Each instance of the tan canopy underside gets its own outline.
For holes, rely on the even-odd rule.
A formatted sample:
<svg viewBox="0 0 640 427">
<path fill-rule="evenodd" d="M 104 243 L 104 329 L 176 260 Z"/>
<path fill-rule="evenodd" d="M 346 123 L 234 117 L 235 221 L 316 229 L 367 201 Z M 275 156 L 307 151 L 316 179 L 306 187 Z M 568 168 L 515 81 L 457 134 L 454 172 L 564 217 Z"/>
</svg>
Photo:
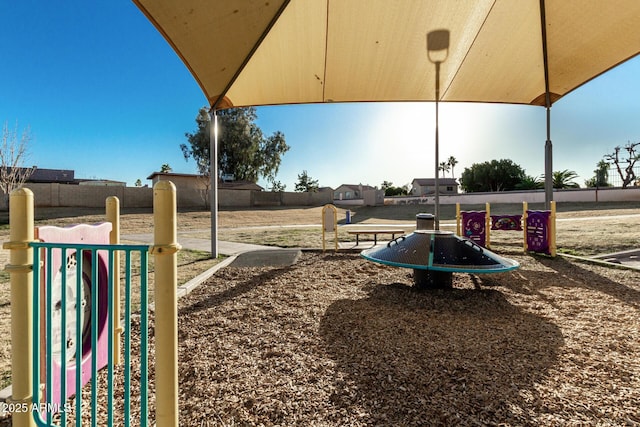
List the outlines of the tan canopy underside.
<svg viewBox="0 0 640 427">
<path fill-rule="evenodd" d="M 438 29 L 450 30 L 450 49 L 441 69 L 441 100 L 545 105 L 545 85 L 539 0 L 216 0 L 133 0 L 173 47 L 196 78 L 210 103 L 214 105 L 220 96 L 225 96 L 215 107 L 334 102 L 387 101 L 434 101 L 435 66 L 429 60 L 426 48 L 426 32 Z M 640 52 L 640 0 L 546 0 L 549 83 L 552 102 L 579 86 Z"/>
</svg>

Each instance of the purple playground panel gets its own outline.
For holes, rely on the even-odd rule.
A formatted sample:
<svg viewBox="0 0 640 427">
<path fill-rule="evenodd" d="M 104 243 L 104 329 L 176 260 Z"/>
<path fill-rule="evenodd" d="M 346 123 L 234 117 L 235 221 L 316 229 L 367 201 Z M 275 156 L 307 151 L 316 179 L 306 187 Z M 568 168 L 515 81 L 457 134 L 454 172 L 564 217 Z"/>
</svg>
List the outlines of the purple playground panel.
<svg viewBox="0 0 640 427">
<path fill-rule="evenodd" d="M 521 225 L 522 219 L 522 215 L 491 215 L 491 230 L 517 231 L 522 231 L 522 227 Z"/>
<path fill-rule="evenodd" d="M 527 233 L 526 237 L 527 241 L 527 249 L 533 252 L 544 253 L 550 255 L 549 228 L 549 222 L 551 211 L 531 211 L 527 210 Z"/>
<path fill-rule="evenodd" d="M 538 211 L 526 210 L 527 217 L 525 225 L 522 220 L 523 215 L 490 215 L 491 225 L 489 230 L 486 229 L 486 211 L 461 211 L 461 230 L 463 237 L 467 238 L 482 247 L 486 247 L 487 235 L 491 230 L 514 231 L 523 231 L 523 224 L 526 228 L 526 242 L 527 250 L 531 252 L 542 253 L 551 255 L 550 228 L 550 223 L 551 211 Z"/>
<path fill-rule="evenodd" d="M 463 236 L 481 246 L 485 248 L 486 236 L 486 211 L 461 211 L 462 227 L 462 232 Z"/>
</svg>

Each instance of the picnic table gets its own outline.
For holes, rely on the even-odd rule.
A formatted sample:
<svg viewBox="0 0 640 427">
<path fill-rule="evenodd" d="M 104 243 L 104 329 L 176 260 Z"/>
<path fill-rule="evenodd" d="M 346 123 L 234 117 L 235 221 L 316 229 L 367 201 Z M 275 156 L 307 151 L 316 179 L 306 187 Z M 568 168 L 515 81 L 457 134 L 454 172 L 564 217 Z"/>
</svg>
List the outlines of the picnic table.
<svg viewBox="0 0 640 427">
<path fill-rule="evenodd" d="M 400 229 L 394 228 L 395 229 L 389 228 L 367 228 L 365 229 L 357 229 L 347 230 L 348 233 L 356 236 L 356 245 L 360 244 L 359 243 L 359 236 L 362 234 L 368 234 L 374 236 L 374 245 L 377 244 L 377 234 L 391 234 L 393 240 L 396 234 L 400 235 L 405 234 L 405 231 Z"/>
</svg>

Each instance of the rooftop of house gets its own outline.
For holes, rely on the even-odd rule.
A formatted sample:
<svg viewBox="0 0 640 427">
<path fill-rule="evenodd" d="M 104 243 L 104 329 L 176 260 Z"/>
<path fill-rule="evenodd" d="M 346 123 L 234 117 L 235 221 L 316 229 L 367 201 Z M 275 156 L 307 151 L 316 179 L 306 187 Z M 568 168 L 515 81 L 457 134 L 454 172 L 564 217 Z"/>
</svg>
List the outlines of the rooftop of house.
<svg viewBox="0 0 640 427">
<path fill-rule="evenodd" d="M 76 181 L 74 177 L 75 173 L 74 170 L 50 169 L 34 167 L 31 174 L 27 180 L 27 182 L 38 183 L 75 183 Z M 20 169 L 26 169 L 25 167 Z"/>
<path fill-rule="evenodd" d="M 412 184 L 416 185 L 425 186 L 430 186 L 435 185 L 435 178 L 417 178 L 412 181 Z M 458 185 L 457 179 L 453 178 L 439 178 L 439 185 Z"/>
<path fill-rule="evenodd" d="M 218 189 L 232 189 L 253 190 L 262 191 L 265 189 L 256 183 L 250 181 L 238 180 L 232 181 L 228 181 L 218 180 Z M 188 178 L 197 179 L 205 178 L 205 176 L 200 174 L 187 174 L 183 173 L 163 172 L 154 172 L 146 178 L 152 180 L 157 177 L 165 177 L 170 180 L 172 176 L 173 177 L 184 177 Z"/>
<path fill-rule="evenodd" d="M 343 187 L 346 187 L 351 189 L 355 191 L 366 190 L 372 190 L 377 189 L 374 187 L 369 185 L 357 184 L 343 184 L 338 187 L 338 189 L 339 189 Z"/>
</svg>

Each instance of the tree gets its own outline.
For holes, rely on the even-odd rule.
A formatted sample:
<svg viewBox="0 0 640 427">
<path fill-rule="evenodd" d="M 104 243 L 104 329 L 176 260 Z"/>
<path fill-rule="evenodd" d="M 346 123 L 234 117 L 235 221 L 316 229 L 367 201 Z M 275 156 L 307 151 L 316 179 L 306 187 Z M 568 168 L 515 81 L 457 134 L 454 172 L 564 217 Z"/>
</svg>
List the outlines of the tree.
<svg viewBox="0 0 640 427">
<path fill-rule="evenodd" d="M 585 187 L 609 187 L 611 184 L 608 183 L 609 177 L 609 168 L 610 164 L 604 160 L 600 160 L 597 165 L 597 168 L 594 172 L 594 177 L 590 179 L 585 181 Z"/>
<path fill-rule="evenodd" d="M 442 172 L 443 177 L 444 177 L 446 172 L 447 172 L 450 170 L 450 166 L 448 162 L 440 162 L 438 170 Z"/>
<path fill-rule="evenodd" d="M 139 179 L 138 178 L 135 182 L 135 187 L 142 187 L 142 181 Z"/>
<path fill-rule="evenodd" d="M 286 189 L 286 185 L 281 183 L 280 181 L 276 181 L 275 179 L 269 181 L 271 184 L 270 192 L 284 192 Z"/>
<path fill-rule="evenodd" d="M 385 189 L 385 193 L 384 195 L 389 197 L 394 196 L 403 195 L 407 195 L 408 193 L 408 188 L 406 185 L 401 187 L 396 187 L 392 186 Z"/>
<path fill-rule="evenodd" d="M 604 156 L 604 160 L 614 164 L 619 175 L 622 181 L 622 187 L 625 188 L 631 183 L 635 183 L 636 179 L 635 171 L 634 170 L 636 162 L 640 159 L 640 155 L 635 149 L 640 146 L 640 142 L 633 143 L 629 142 L 622 148 L 619 146 L 615 147 L 614 152 Z M 623 150 L 627 152 L 626 158 L 621 158 L 621 151 Z"/>
<path fill-rule="evenodd" d="M 172 171 L 172 169 L 168 163 L 166 163 L 161 166 L 160 171 L 162 173 L 168 173 Z"/>
<path fill-rule="evenodd" d="M 540 189 L 544 188 L 544 182 L 541 177 L 537 176 L 533 176 L 525 175 L 520 183 L 516 185 L 516 189 L 521 190 L 531 190 Z"/>
<path fill-rule="evenodd" d="M 302 170 L 304 171 L 298 175 L 298 181 L 295 185 L 295 192 L 317 192 L 319 187 L 318 180 L 313 180 L 308 174 L 306 170 Z"/>
<path fill-rule="evenodd" d="M 455 157 L 454 156 L 450 156 L 448 159 L 448 165 L 450 166 L 451 170 L 452 178 L 455 178 L 454 170 L 455 166 L 459 163 Z"/>
<path fill-rule="evenodd" d="M 185 133 L 190 146 L 183 143 L 179 145 L 187 162 L 191 156 L 196 163 L 198 170 L 201 175 L 210 176 L 210 163 L 209 126 L 210 120 L 207 108 L 203 107 L 199 111 L 198 115 L 195 120 L 197 125 L 197 130 L 193 133 Z"/>
<path fill-rule="evenodd" d="M 198 184 L 198 190 L 200 197 L 203 202 L 203 206 L 206 210 L 210 208 L 210 204 L 211 182 L 210 175 L 200 174 L 196 180 Z"/>
<path fill-rule="evenodd" d="M 553 184 L 553 188 L 560 189 L 575 188 L 579 188 L 579 184 L 573 181 L 579 175 L 574 171 L 570 171 L 566 169 L 562 171 L 554 171 L 552 177 Z"/>
<path fill-rule="evenodd" d="M 389 197 L 394 196 L 400 195 L 404 195 L 408 194 L 408 187 L 407 185 L 400 187 L 395 187 L 392 182 L 388 181 L 385 180 L 381 185 L 381 189 L 384 191 L 384 195 Z"/>
<path fill-rule="evenodd" d="M 474 164 L 469 168 L 465 168 L 460 179 L 460 185 L 465 192 L 481 192 L 504 191 L 515 190 L 517 185 L 521 182 L 526 175 L 522 168 L 511 160 L 507 159 L 489 161 L 487 162 Z"/>
<path fill-rule="evenodd" d="M 254 107 L 221 110 L 217 112 L 219 128 L 218 167 L 220 175 L 233 175 L 238 180 L 257 182 L 260 176 L 265 177 L 267 181 L 275 179 L 281 163 L 281 157 L 291 148 L 286 144 L 284 134 L 278 131 L 268 137 L 264 137 L 262 131 L 256 123 L 257 113 Z M 210 176 L 209 131 L 210 118 L 207 109 L 203 107 L 196 118 L 197 128 L 194 133 L 184 133 L 189 144 L 180 144 L 181 149 L 186 160 L 194 158 L 200 174 Z"/>
<path fill-rule="evenodd" d="M 31 167 L 23 167 L 27 156 L 28 145 L 31 140 L 31 137 L 29 128 L 25 129 L 19 137 L 18 127 L 17 122 L 14 129 L 10 130 L 7 122 L 4 123 L 2 135 L 2 143 L 0 147 L 0 187 L 7 198 L 12 191 L 21 187 L 31 175 L 35 169 Z"/>
</svg>

